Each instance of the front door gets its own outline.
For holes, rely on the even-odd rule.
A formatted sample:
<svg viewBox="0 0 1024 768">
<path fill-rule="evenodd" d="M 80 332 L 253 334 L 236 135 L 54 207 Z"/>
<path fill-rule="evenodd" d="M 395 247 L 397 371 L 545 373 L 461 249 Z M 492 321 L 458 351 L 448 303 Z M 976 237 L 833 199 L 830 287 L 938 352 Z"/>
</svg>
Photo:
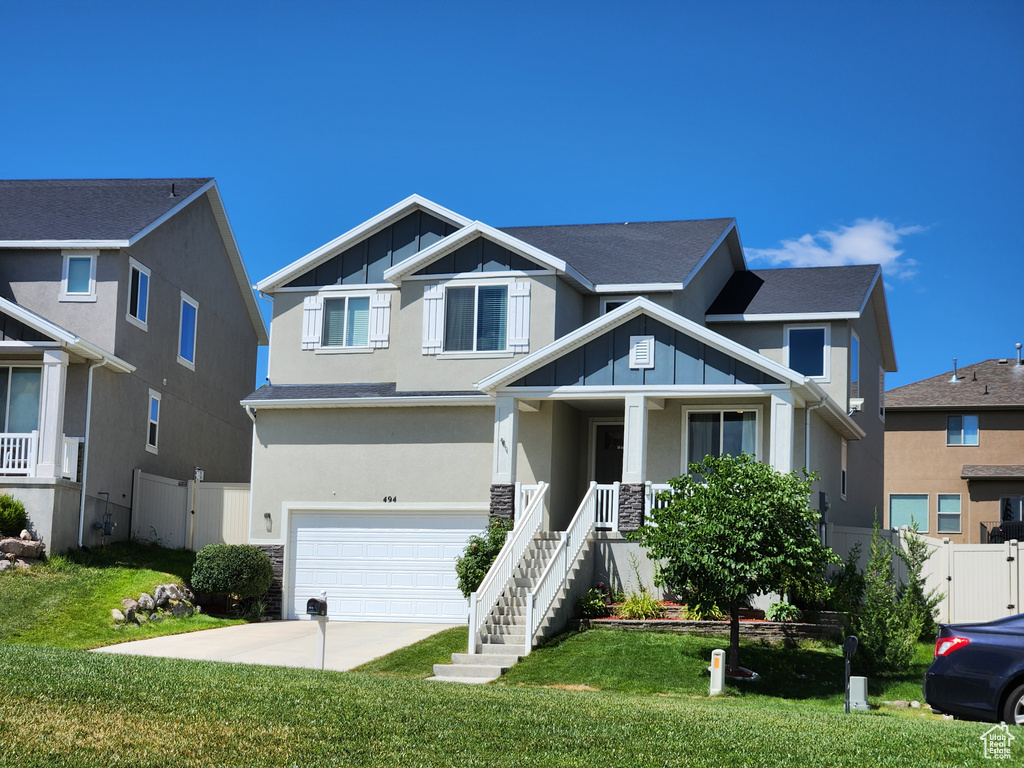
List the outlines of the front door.
<svg viewBox="0 0 1024 768">
<path fill-rule="evenodd" d="M 594 469 L 594 480 L 599 484 L 603 485 L 621 482 L 623 465 L 624 447 L 624 424 L 595 424 Z"/>
</svg>

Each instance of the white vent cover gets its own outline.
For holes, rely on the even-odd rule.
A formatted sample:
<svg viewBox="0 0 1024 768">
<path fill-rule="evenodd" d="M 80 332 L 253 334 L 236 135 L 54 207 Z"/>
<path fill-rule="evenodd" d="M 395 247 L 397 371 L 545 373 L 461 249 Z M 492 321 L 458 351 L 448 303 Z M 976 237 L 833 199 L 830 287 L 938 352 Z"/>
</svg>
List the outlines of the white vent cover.
<svg viewBox="0 0 1024 768">
<path fill-rule="evenodd" d="M 654 367 L 654 335 L 648 335 L 644 336 L 630 336 L 630 358 L 629 365 L 631 369 L 650 369 Z"/>
</svg>

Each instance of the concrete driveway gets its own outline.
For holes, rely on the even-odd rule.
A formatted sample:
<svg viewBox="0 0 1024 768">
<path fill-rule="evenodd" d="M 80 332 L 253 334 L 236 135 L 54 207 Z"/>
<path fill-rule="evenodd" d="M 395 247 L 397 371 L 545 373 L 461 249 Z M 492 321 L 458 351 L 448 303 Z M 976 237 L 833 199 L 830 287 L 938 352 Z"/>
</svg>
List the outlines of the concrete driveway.
<svg viewBox="0 0 1024 768">
<path fill-rule="evenodd" d="M 317 668 L 317 622 L 310 620 L 292 620 L 255 623 L 134 641 L 96 649 L 100 653 L 108 653 L 279 666 Z M 443 624 L 369 622 L 336 622 L 328 622 L 326 637 L 325 669 L 345 671 L 457 625 Z"/>
</svg>

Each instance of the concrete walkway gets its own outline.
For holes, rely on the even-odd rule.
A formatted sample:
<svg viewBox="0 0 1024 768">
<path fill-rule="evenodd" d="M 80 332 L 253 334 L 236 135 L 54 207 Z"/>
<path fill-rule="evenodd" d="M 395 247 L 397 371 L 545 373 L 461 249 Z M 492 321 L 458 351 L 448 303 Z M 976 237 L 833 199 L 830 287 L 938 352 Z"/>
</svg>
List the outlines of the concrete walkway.
<svg viewBox="0 0 1024 768">
<path fill-rule="evenodd" d="M 97 648 L 95 652 L 279 666 L 317 668 L 317 622 L 310 620 L 292 620 L 255 623 L 160 637 Z M 346 671 L 456 625 L 442 624 L 370 622 L 338 622 L 328 622 L 326 634 L 325 670 Z"/>
</svg>

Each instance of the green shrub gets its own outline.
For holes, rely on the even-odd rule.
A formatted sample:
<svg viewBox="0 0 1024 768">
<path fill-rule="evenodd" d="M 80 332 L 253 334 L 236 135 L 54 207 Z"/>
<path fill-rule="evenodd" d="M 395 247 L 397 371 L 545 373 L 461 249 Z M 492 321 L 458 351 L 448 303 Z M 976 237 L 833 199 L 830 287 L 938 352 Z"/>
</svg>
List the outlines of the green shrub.
<svg viewBox="0 0 1024 768">
<path fill-rule="evenodd" d="M 923 575 L 923 567 L 931 555 L 931 548 L 918 534 L 916 524 L 913 529 L 904 536 L 905 548 L 899 553 L 907 568 L 907 583 L 897 589 L 898 599 L 907 601 L 909 609 L 915 611 L 920 619 L 922 627 L 919 639 L 925 641 L 934 639 L 937 631 L 935 616 L 938 607 L 944 597 L 944 593 L 939 592 L 937 588 L 927 589 L 926 581 Z"/>
<path fill-rule="evenodd" d="M 658 618 L 664 615 L 664 605 L 645 590 L 640 591 L 628 593 L 619 611 L 619 615 L 625 619 L 642 620 Z"/>
<path fill-rule="evenodd" d="M 495 518 L 481 534 L 470 537 L 462 556 L 456 559 L 456 572 L 458 579 L 458 586 L 466 598 L 477 589 L 505 543 L 507 535 L 513 528 L 513 522 Z"/>
<path fill-rule="evenodd" d="M 765 617 L 768 621 L 779 622 L 798 622 L 802 620 L 803 616 L 802 612 L 799 608 L 784 601 L 780 601 L 772 604 L 766 612 Z"/>
<path fill-rule="evenodd" d="M 600 590 L 596 588 L 590 590 L 585 594 L 577 598 L 576 606 L 577 614 L 583 618 L 599 618 L 608 616 L 609 610 L 606 604 L 604 593 Z"/>
<path fill-rule="evenodd" d="M 197 552 L 191 580 L 193 589 L 200 592 L 231 595 L 241 600 L 260 597 L 268 591 L 273 577 L 273 568 L 269 557 L 256 546 L 244 545 L 213 544 L 202 548 Z"/>
<path fill-rule="evenodd" d="M 828 577 L 828 593 L 824 604 L 828 610 L 846 613 L 852 616 L 858 612 L 864 600 L 865 586 L 865 578 L 858 565 L 861 549 L 859 541 L 849 550 L 846 562 L 841 568 Z"/>
<path fill-rule="evenodd" d="M 22 530 L 27 528 L 27 518 L 24 503 L 8 494 L 1 494 L 0 499 L 0 536 L 19 536 Z"/>
<path fill-rule="evenodd" d="M 688 620 L 701 621 L 719 621 L 725 618 L 725 613 L 718 605 L 713 602 L 695 602 L 687 604 L 685 615 Z"/>
</svg>

